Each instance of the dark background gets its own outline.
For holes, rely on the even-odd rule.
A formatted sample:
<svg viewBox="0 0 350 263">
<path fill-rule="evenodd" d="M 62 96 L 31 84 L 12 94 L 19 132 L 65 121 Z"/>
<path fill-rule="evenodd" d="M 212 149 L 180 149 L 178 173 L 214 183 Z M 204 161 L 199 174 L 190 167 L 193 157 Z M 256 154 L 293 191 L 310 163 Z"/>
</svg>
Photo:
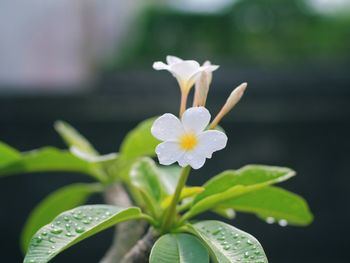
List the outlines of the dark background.
<svg viewBox="0 0 350 263">
<path fill-rule="evenodd" d="M 68 121 L 90 140 L 101 153 L 116 152 L 126 132 L 143 119 L 166 112 L 176 113 L 178 109 L 179 91 L 174 79 L 168 74 L 151 71 L 151 63 L 169 54 L 202 60 L 208 58 L 222 67 L 214 75 L 207 106 L 213 115 L 218 111 L 233 87 L 245 81 L 250 84 L 242 101 L 224 120 L 222 124 L 229 136 L 229 143 L 225 150 L 218 153 L 200 171 L 196 171 L 190 178 L 190 184 L 199 185 L 223 169 L 238 168 L 246 164 L 253 163 L 287 166 L 296 170 L 298 175 L 281 186 L 306 197 L 315 216 L 314 222 L 308 227 L 303 228 L 269 225 L 250 215 L 239 214 L 232 224 L 254 235 L 262 244 L 271 263 L 349 262 L 346 251 L 349 244 L 349 213 L 348 206 L 350 147 L 350 82 L 349 65 L 350 29 L 349 17 L 343 14 L 331 16 L 309 12 L 297 1 L 290 1 L 295 5 L 271 1 L 241 1 L 226 12 L 216 15 L 184 13 L 161 8 L 146 9 L 138 26 L 138 40 L 133 42 L 119 57 L 113 56 L 96 70 L 93 80 L 79 93 L 47 93 L 42 84 L 28 83 L 32 91 L 23 93 L 17 91 L 18 84 L 3 83 L 0 96 L 0 139 L 21 150 L 25 151 L 47 145 L 65 147 L 52 127 L 53 122 L 58 119 Z M 55 189 L 74 182 L 89 181 L 87 176 L 75 174 L 50 173 L 46 174 L 29 174 L 0 178 L 0 202 L 2 209 L 0 220 L 0 230 L 1 262 L 21 262 L 22 257 L 18 244 L 21 229 L 32 208 L 43 198 Z M 77 245 L 56 258 L 52 262 L 97 262 L 105 252 L 112 238 L 112 231 L 106 231 Z M 265 21 L 264 14 L 272 18 L 265 28 L 260 22 Z M 237 21 L 246 21 L 247 28 L 241 30 Z M 245 8 L 254 14 L 243 19 Z M 101 197 L 95 196 L 90 201 L 94 203 L 102 201 Z M 205 218 L 216 218 L 209 213 Z M 262 21 L 255 22 L 262 15 Z"/>
</svg>

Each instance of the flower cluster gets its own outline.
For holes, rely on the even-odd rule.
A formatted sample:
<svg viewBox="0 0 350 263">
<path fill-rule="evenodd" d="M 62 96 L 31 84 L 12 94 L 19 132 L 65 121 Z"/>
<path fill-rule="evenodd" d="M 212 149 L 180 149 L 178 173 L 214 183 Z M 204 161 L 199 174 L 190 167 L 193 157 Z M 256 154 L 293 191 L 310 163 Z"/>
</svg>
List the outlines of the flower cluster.
<svg viewBox="0 0 350 263">
<path fill-rule="evenodd" d="M 248 84 L 243 83 L 233 91 L 218 114 L 210 124 L 211 115 L 205 107 L 206 100 L 213 73 L 220 66 L 212 65 L 208 60 L 201 67 L 199 63 L 193 60 L 185 60 L 172 56 L 167 56 L 167 64 L 161 62 L 155 62 L 152 67 L 157 70 L 166 70 L 172 73 L 177 80 L 181 90 L 180 119 L 173 114 L 167 113 L 158 118 L 154 123 L 151 130 L 153 136 L 162 142 L 156 147 L 156 151 L 160 164 L 169 165 L 178 162 L 181 167 L 190 166 L 195 169 L 201 168 L 204 164 L 207 158 L 211 158 L 213 153 L 225 148 L 228 139 L 225 133 L 214 129 L 220 121 L 236 104 L 242 96 Z M 195 92 L 193 106 L 186 110 L 188 94 L 195 84 Z"/>
</svg>

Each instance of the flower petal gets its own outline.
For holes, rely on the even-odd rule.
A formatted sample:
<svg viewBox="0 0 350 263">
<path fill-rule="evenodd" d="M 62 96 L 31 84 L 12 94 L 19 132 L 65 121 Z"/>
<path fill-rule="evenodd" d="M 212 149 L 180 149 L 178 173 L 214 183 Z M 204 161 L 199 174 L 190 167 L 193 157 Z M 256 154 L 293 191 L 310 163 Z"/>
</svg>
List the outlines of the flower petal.
<svg viewBox="0 0 350 263">
<path fill-rule="evenodd" d="M 226 147 L 227 141 L 228 139 L 225 133 L 218 131 L 214 130 L 210 130 L 204 132 L 199 135 L 198 136 L 199 141 L 195 151 L 208 158 L 211 158 L 213 152 L 218 151 Z"/>
<path fill-rule="evenodd" d="M 213 65 L 209 63 L 211 62 L 206 63 L 208 62 L 204 63 L 202 67 L 201 67 L 204 71 L 211 72 L 212 72 L 218 69 L 220 67 L 217 65 Z"/>
<path fill-rule="evenodd" d="M 186 151 L 179 161 L 179 165 L 183 167 L 187 165 L 190 165 L 193 169 L 197 169 L 201 168 L 204 164 L 206 159 L 205 156 L 201 155 L 198 151 L 188 151 L 187 153 Z"/>
<path fill-rule="evenodd" d="M 188 109 L 184 112 L 184 113 L 182 117 L 182 122 L 184 129 L 188 132 L 193 132 L 198 133 L 203 131 L 208 125 L 211 117 L 209 112 L 206 108 L 202 107 L 193 107 Z"/>
<path fill-rule="evenodd" d="M 170 70 L 170 66 L 160 61 L 155 62 L 153 64 L 153 68 L 156 70 Z"/>
<path fill-rule="evenodd" d="M 169 165 L 174 163 L 180 159 L 183 156 L 184 152 L 179 147 L 178 143 L 174 142 L 166 141 L 167 142 L 160 143 L 156 148 L 156 153 L 158 157 L 159 161 L 160 164 L 165 165 Z"/>
<path fill-rule="evenodd" d="M 199 63 L 193 60 L 188 60 L 170 65 L 170 70 L 178 80 L 180 82 L 185 82 L 189 81 L 192 77 L 194 75 L 200 72 L 202 72 L 201 71 Z"/>
<path fill-rule="evenodd" d="M 162 141 L 170 140 L 174 141 L 178 139 L 184 132 L 183 126 L 178 118 L 172 114 L 168 113 L 166 113 L 155 120 L 152 126 L 151 131 L 152 135 L 158 139 Z"/>
<path fill-rule="evenodd" d="M 170 65 L 177 63 L 182 62 L 184 61 L 182 59 L 175 56 L 168 55 L 166 58 L 166 60 L 169 66 Z"/>
</svg>

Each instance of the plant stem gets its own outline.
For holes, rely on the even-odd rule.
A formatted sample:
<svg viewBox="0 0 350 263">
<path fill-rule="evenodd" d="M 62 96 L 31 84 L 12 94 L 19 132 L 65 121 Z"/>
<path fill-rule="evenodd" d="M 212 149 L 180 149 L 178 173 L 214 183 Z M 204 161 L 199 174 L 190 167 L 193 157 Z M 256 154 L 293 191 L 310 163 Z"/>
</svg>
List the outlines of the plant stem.
<svg viewBox="0 0 350 263">
<path fill-rule="evenodd" d="M 157 226 L 157 223 L 154 219 L 154 218 L 146 214 L 142 213 L 139 218 L 142 219 L 146 220 L 149 224 L 153 226 Z"/>
<path fill-rule="evenodd" d="M 177 212 L 176 210 L 176 206 L 180 198 L 181 192 L 187 181 L 191 168 L 190 166 L 185 166 L 182 170 L 177 186 L 169 207 L 166 211 L 165 214 L 161 229 L 161 232 L 166 232 L 173 222 L 174 218 L 175 217 Z"/>
</svg>

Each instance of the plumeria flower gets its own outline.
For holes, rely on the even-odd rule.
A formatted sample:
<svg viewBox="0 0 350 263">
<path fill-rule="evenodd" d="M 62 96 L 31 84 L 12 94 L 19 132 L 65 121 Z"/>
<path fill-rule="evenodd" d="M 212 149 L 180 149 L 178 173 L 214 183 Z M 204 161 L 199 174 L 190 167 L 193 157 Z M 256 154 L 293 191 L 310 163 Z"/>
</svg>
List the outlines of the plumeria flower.
<svg viewBox="0 0 350 263">
<path fill-rule="evenodd" d="M 186 110 L 182 116 L 181 121 L 175 116 L 173 114 L 167 113 L 156 119 L 151 129 L 153 136 L 163 142 L 156 147 L 156 151 L 160 164 L 169 165 L 178 162 L 181 167 L 184 167 L 188 165 L 195 169 L 199 169 L 204 165 L 206 158 L 211 158 L 213 153 L 214 152 L 225 148 L 227 141 L 227 136 L 222 132 L 215 130 L 205 130 L 209 123 L 211 117 L 209 111 L 203 107 L 193 107 Z"/>
<path fill-rule="evenodd" d="M 205 63 L 201 66 L 197 61 L 191 60 L 183 60 L 177 57 L 173 56 L 167 56 L 166 58 L 167 64 L 160 61 L 153 63 L 153 68 L 157 70 L 166 70 L 172 73 L 177 80 L 182 91 L 188 92 L 194 84 L 199 74 L 204 71 L 211 72 L 216 70 L 220 66 L 209 64 L 211 63 Z"/>
<path fill-rule="evenodd" d="M 201 66 L 197 61 L 191 60 L 183 60 L 177 57 L 173 56 L 167 56 L 166 60 L 168 64 L 158 61 L 153 64 L 153 68 L 157 70 L 166 70 L 172 73 L 177 80 L 179 84 L 181 91 L 181 99 L 180 112 L 180 116 L 182 115 L 186 108 L 188 94 L 196 81 L 201 72 L 211 72 L 216 70 L 220 66 L 210 64 L 206 62 Z"/>
</svg>

